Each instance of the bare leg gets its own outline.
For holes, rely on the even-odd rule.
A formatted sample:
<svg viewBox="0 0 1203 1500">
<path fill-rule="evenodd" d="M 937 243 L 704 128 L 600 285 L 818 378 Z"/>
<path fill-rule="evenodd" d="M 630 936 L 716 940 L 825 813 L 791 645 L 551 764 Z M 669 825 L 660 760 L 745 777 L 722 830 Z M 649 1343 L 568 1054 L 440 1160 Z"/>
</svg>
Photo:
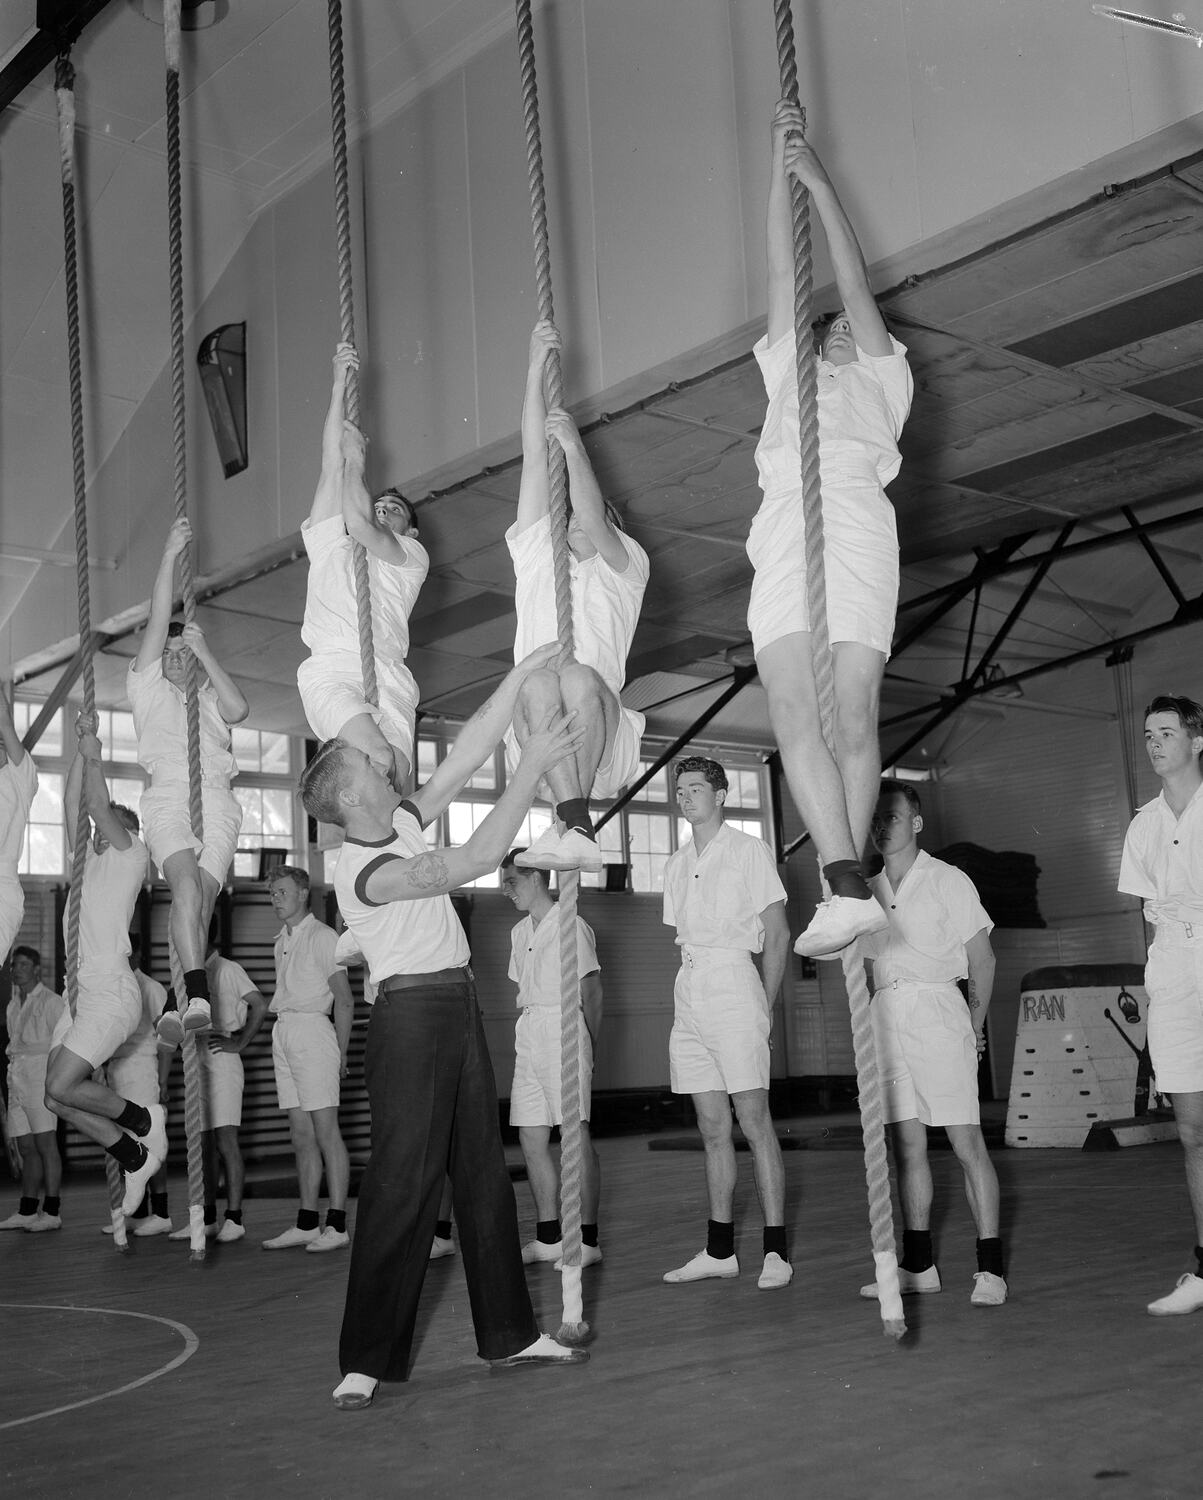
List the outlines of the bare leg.
<svg viewBox="0 0 1203 1500">
<path fill-rule="evenodd" d="M 927 1151 L 927 1129 L 916 1117 L 894 1123 L 890 1126 L 896 1155 L 904 1227 L 911 1230 L 924 1231 L 929 1230 L 933 1192 L 933 1187 Z"/>
<path fill-rule="evenodd" d="M 550 1126 L 520 1126 L 519 1139 L 527 1169 L 528 1181 L 535 1207 L 537 1221 L 546 1222 L 558 1218 L 558 1174 L 550 1150 Z"/>
<path fill-rule="evenodd" d="M 45 1195 L 52 1198 L 60 1196 L 62 1171 L 62 1164 L 55 1131 L 34 1134 L 33 1140 L 41 1160 L 42 1175 Z"/>
<path fill-rule="evenodd" d="M 1171 1096 L 1180 1139 L 1184 1149 L 1187 1185 L 1195 1221 L 1196 1244 L 1203 1244 L 1203 1092 L 1180 1092 Z"/>
<path fill-rule="evenodd" d="M 316 1211 L 318 1207 L 322 1170 L 322 1159 L 310 1113 L 300 1108 L 288 1110 L 290 1135 L 297 1163 L 300 1208 L 307 1211 Z"/>
<path fill-rule="evenodd" d="M 93 1064 L 60 1045 L 52 1053 L 48 1062 L 45 1099 L 47 1107 L 66 1120 L 88 1138 L 106 1148 L 116 1142 L 123 1132 L 114 1122 L 124 1109 L 125 1101 L 106 1086 L 92 1081 Z"/>
<path fill-rule="evenodd" d="M 31 1133 L 14 1138 L 20 1154 L 22 1167 L 20 1193 L 21 1197 L 26 1199 L 40 1197 L 44 1174 L 42 1157 L 36 1145 L 37 1137 Z"/>
<path fill-rule="evenodd" d="M 347 1150 L 339 1129 L 337 1107 L 332 1106 L 310 1112 L 316 1143 L 325 1167 L 329 1207 L 337 1211 L 345 1210 L 349 1187 L 349 1160 Z"/>
<path fill-rule="evenodd" d="M 741 1128 L 752 1152 L 756 1186 L 766 1226 L 772 1227 L 784 1225 L 784 1171 L 780 1147 L 771 1118 L 767 1090 L 756 1089 L 734 1093 L 731 1097 Z"/>
<path fill-rule="evenodd" d="M 597 768 L 616 729 L 619 706 L 613 693 L 593 670 L 574 663 L 563 668 L 560 674 L 545 668 L 531 673 L 524 682 L 514 714 L 514 727 L 519 744 L 524 744 L 534 727 L 543 725 L 549 714 L 574 709 L 577 714 L 577 724 L 585 729 L 587 737 L 573 758 L 564 760 L 547 772 L 545 779 L 553 800 L 559 802 L 589 796 Z"/>
<path fill-rule="evenodd" d="M 733 1220 L 733 1202 L 736 1179 L 736 1161 L 732 1137 L 731 1102 L 728 1095 L 720 1090 L 692 1094 L 692 1098 L 704 1147 L 710 1219 L 727 1224 Z"/>
<path fill-rule="evenodd" d="M 170 856 L 164 863 L 163 872 L 171 891 L 171 905 L 169 922 L 170 934 L 182 967 L 186 971 L 203 968 L 207 944 L 207 926 L 212 904 L 206 914 L 203 881 L 204 875 L 192 850 L 181 850 Z"/>
<path fill-rule="evenodd" d="M 946 1129 L 949 1140 L 962 1166 L 967 1196 L 980 1239 L 997 1238 L 999 1231 L 999 1186 L 996 1172 L 987 1150 L 980 1125 L 947 1125 Z"/>
<path fill-rule="evenodd" d="M 596 1224 L 598 1220 L 600 1197 L 600 1162 L 591 1135 L 588 1122 L 581 1121 L 582 1168 L 581 1175 L 581 1218 L 583 1223 Z"/>
<path fill-rule="evenodd" d="M 853 846 L 859 858 L 864 852 L 873 810 L 878 796 L 881 766 L 878 732 L 880 687 L 886 659 L 882 653 L 858 643 L 838 642 L 832 648 L 836 711 L 834 733 L 837 761 L 842 782 Z"/>
<path fill-rule="evenodd" d="M 242 1210 L 245 1170 L 238 1139 L 238 1128 L 234 1126 L 223 1126 L 215 1129 L 216 1146 L 224 1164 L 225 1172 L 227 1207 L 236 1211 Z"/>
</svg>

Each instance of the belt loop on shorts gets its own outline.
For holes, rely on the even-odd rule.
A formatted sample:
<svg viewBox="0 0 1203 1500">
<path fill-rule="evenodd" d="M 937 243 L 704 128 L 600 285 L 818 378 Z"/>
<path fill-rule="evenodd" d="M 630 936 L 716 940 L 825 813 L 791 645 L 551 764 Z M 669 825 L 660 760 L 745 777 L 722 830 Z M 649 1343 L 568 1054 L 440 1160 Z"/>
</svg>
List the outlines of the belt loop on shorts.
<svg viewBox="0 0 1203 1500">
<path fill-rule="evenodd" d="M 681 962 L 682 966 L 691 970 L 695 968 L 695 960 L 692 948 L 682 943 L 681 948 Z"/>
</svg>

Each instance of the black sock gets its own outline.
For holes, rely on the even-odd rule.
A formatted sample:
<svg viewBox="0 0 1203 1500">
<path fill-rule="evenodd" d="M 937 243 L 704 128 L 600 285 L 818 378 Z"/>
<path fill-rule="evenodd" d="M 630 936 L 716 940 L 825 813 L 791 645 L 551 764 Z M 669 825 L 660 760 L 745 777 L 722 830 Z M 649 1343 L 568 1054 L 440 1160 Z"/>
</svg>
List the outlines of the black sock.
<svg viewBox="0 0 1203 1500">
<path fill-rule="evenodd" d="M 59 1196 L 45 1196 L 42 1205 L 43 1211 L 46 1215 L 53 1216 L 59 1216 L 61 1207 L 61 1200 Z"/>
<path fill-rule="evenodd" d="M 301 1230 L 315 1230 L 319 1228 L 320 1218 L 317 1210 L 310 1210 L 300 1209 L 297 1214 L 296 1227 Z"/>
<path fill-rule="evenodd" d="M 784 1226 L 771 1226 L 765 1225 L 763 1232 L 763 1256 L 774 1252 L 783 1260 L 788 1262 L 786 1231 Z"/>
<path fill-rule="evenodd" d="M 243 1221 L 243 1213 L 241 1209 L 236 1210 L 231 1209 L 227 1206 L 225 1217 L 228 1220 L 240 1226 Z"/>
<path fill-rule="evenodd" d="M 587 1224 L 582 1223 L 581 1228 L 581 1236 L 583 1245 L 594 1247 L 598 1247 L 598 1227 L 597 1223 Z"/>
<path fill-rule="evenodd" d="M 436 1222 L 435 1233 L 435 1237 L 445 1240 L 450 1239 L 452 1234 L 452 1223 L 450 1219 L 445 1220 L 439 1220 Z"/>
<path fill-rule="evenodd" d="M 976 1243 L 978 1270 L 1003 1277 L 1003 1253 L 1001 1237 L 978 1238 Z"/>
<path fill-rule="evenodd" d="M 168 1192 L 158 1192 L 152 1190 L 149 1195 L 150 1213 L 157 1217 L 168 1218 L 169 1214 Z"/>
<path fill-rule="evenodd" d="M 575 829 L 591 839 L 595 837 L 587 798 L 573 798 L 556 804 L 555 811 L 557 816 L 564 824 L 567 830 Z"/>
<path fill-rule="evenodd" d="M 555 1244 L 561 1241 L 561 1227 L 559 1219 L 547 1221 L 537 1221 L 536 1228 L 536 1238 L 538 1242 L 545 1244 Z"/>
<path fill-rule="evenodd" d="M 336 1210 L 329 1208 L 326 1215 L 326 1227 L 341 1233 L 346 1233 L 346 1210 Z"/>
<path fill-rule="evenodd" d="M 841 896 L 856 899 L 872 899 L 872 894 L 866 882 L 861 864 L 856 860 L 838 860 L 822 867 L 822 873 L 834 896 Z"/>
<path fill-rule="evenodd" d="M 149 1216 L 151 1212 L 151 1194 L 145 1194 L 137 1209 L 129 1217 L 135 1219 L 143 1219 Z"/>
<path fill-rule="evenodd" d="M 931 1230 L 920 1231 L 903 1229 L 903 1255 L 900 1264 L 901 1268 L 912 1273 L 920 1273 L 932 1267 L 934 1262 Z"/>
<path fill-rule="evenodd" d="M 144 1165 L 148 1157 L 145 1147 L 134 1137 L 122 1134 L 115 1143 L 105 1148 L 107 1154 L 113 1157 L 126 1172 L 136 1171 Z"/>
<path fill-rule="evenodd" d="M 123 1110 L 113 1123 L 125 1130 L 130 1130 L 140 1137 L 146 1135 L 150 1129 L 151 1121 L 148 1111 L 145 1107 L 129 1101 L 125 1101 Z"/>
<path fill-rule="evenodd" d="M 717 1259 L 727 1259 L 734 1255 L 734 1223 L 708 1220 L 706 1253 Z"/>
<path fill-rule="evenodd" d="M 197 998 L 208 1001 L 209 995 L 206 969 L 201 968 L 185 971 L 184 978 L 186 996 L 190 999 Z"/>
<path fill-rule="evenodd" d="M 203 1206 L 203 1221 L 206 1226 L 216 1224 L 217 1216 L 216 1202 L 205 1202 Z"/>
<path fill-rule="evenodd" d="M 36 1196 L 31 1198 L 21 1197 L 19 1203 L 19 1207 L 18 1212 L 23 1216 L 31 1216 L 36 1214 L 38 1209 L 38 1200 Z"/>
<path fill-rule="evenodd" d="M 1196 1246 L 1194 1251 L 1196 1259 L 1196 1269 L 1194 1274 L 1203 1278 L 1203 1246 Z"/>
</svg>

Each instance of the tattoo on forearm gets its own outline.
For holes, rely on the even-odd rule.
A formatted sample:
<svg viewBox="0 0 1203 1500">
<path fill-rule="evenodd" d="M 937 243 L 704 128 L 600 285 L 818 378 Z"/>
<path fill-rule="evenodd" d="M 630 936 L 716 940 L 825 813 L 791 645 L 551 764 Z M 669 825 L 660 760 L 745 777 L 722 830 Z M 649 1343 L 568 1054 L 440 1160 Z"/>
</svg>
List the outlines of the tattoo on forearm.
<svg viewBox="0 0 1203 1500">
<path fill-rule="evenodd" d="M 405 873 L 405 881 L 412 889 L 426 891 L 447 887 L 450 882 L 445 858 L 436 853 L 427 853 L 410 861 Z"/>
<path fill-rule="evenodd" d="M 967 979 L 967 1004 L 971 1012 L 975 1012 L 980 1006 L 980 999 L 977 992 L 977 986 L 975 981 L 972 976 Z"/>
</svg>

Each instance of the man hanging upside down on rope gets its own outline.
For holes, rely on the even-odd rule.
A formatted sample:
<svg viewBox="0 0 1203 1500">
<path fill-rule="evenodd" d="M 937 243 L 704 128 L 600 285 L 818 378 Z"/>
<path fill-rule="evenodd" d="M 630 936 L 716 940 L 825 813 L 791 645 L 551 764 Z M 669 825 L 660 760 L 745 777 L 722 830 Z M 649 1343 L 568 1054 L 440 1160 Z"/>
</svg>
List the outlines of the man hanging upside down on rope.
<svg viewBox="0 0 1203 1500">
<path fill-rule="evenodd" d="M 337 737 L 363 751 L 401 793 L 407 789 L 412 774 L 414 725 L 419 690 L 405 662 L 409 647 L 409 617 L 429 568 L 429 558 L 419 539 L 415 509 L 397 489 L 384 490 L 373 502 L 364 484 L 364 439 L 358 429 L 344 419 L 344 396 L 350 371 L 359 367 L 354 348 L 341 343 L 335 355 L 333 388 L 323 430 L 322 467 L 310 514 L 301 530 L 310 564 L 302 638 L 312 655 L 298 669 L 298 685 L 307 719 L 319 741 Z M 373 639 L 380 706 L 370 705 L 364 696 L 352 543 L 359 542 L 368 553 Z"/>
<path fill-rule="evenodd" d="M 512 773 L 527 737 L 553 713 L 575 710 L 586 737 L 579 751 L 550 770 L 540 794 L 552 801 L 558 821 L 516 860 L 524 868 L 601 870 L 603 865 L 589 812 L 589 797 L 614 798 L 636 773 L 645 718 L 620 703 L 627 659 L 650 569 L 645 551 L 625 533 L 616 511 L 603 498 L 575 424 L 566 411 L 546 408 L 545 375 L 551 352 L 560 348 L 560 334 L 550 322 L 541 320 L 532 333 L 522 424 L 523 462 L 516 523 L 505 534 L 515 568 L 515 661 L 557 635 L 548 440 L 559 442 L 565 456 L 571 507 L 568 522 L 574 655 L 558 668 L 531 673 L 525 682 L 507 741 L 507 769 Z"/>
<path fill-rule="evenodd" d="M 824 166 L 804 137 L 801 110 L 783 100 L 775 109 L 768 215 L 768 330 L 754 349 L 768 392 L 768 407 L 756 457 L 764 497 L 746 546 L 755 571 L 749 608 L 749 626 L 777 744 L 793 798 L 817 847 L 830 894 L 795 947 L 809 957 L 838 952 L 861 933 L 882 928 L 886 919 L 868 889 L 860 864 L 881 773 L 877 729 L 880 684 L 891 643 L 898 587 L 898 552 L 894 512 L 883 490 L 901 466 L 897 441 L 909 410 L 912 384 L 903 346 L 890 336 L 873 299 L 859 243 Z M 807 594 L 799 416 L 793 319 L 794 266 L 790 178 L 804 184 L 824 226 L 843 309 L 824 332 L 817 378 L 819 441 L 825 547 L 827 607 L 835 690 L 834 759 L 824 740 L 815 684 Z"/>
<path fill-rule="evenodd" d="M 75 1014 L 65 1013 L 55 1030 L 46 1073 L 45 1106 L 103 1148 L 127 1174 L 123 1211 L 129 1216 L 140 1206 L 149 1180 L 163 1166 L 167 1153 L 165 1111 L 157 1102 L 144 1106 L 132 1102 L 92 1077 L 136 1031 L 144 1015 L 141 994 L 129 964 L 129 925 L 147 873 L 147 850 L 140 837 L 138 817 L 128 808 L 111 802 L 103 774 L 101 746 L 96 736 L 96 715 L 79 715 L 77 752 L 68 774 L 63 800 L 68 842 L 74 848 L 77 837 L 88 841 L 79 906 L 78 963 Z M 80 826 L 78 815 L 81 782 L 86 796 L 87 820 Z"/>
<path fill-rule="evenodd" d="M 242 822 L 242 808 L 229 785 L 238 768 L 230 749 L 230 724 L 241 724 L 250 711 L 240 689 L 210 651 L 199 624 L 183 625 L 170 617 L 175 598 L 175 561 L 192 539 L 192 527 L 185 519 L 172 525 L 155 580 L 145 632 L 125 682 L 138 738 L 138 758 L 150 774 L 150 785 L 142 795 L 142 821 L 150 854 L 171 889 L 171 938 L 183 969 L 188 1006 L 181 1018 L 172 993 L 159 1020 L 159 1040 L 177 1046 L 186 1032 L 209 1025 L 209 985 L 205 975 L 205 949 L 214 902 L 230 867 Z M 189 814 L 187 684 L 189 655 L 196 657 L 204 837 L 203 844 L 193 833 Z"/>
</svg>

